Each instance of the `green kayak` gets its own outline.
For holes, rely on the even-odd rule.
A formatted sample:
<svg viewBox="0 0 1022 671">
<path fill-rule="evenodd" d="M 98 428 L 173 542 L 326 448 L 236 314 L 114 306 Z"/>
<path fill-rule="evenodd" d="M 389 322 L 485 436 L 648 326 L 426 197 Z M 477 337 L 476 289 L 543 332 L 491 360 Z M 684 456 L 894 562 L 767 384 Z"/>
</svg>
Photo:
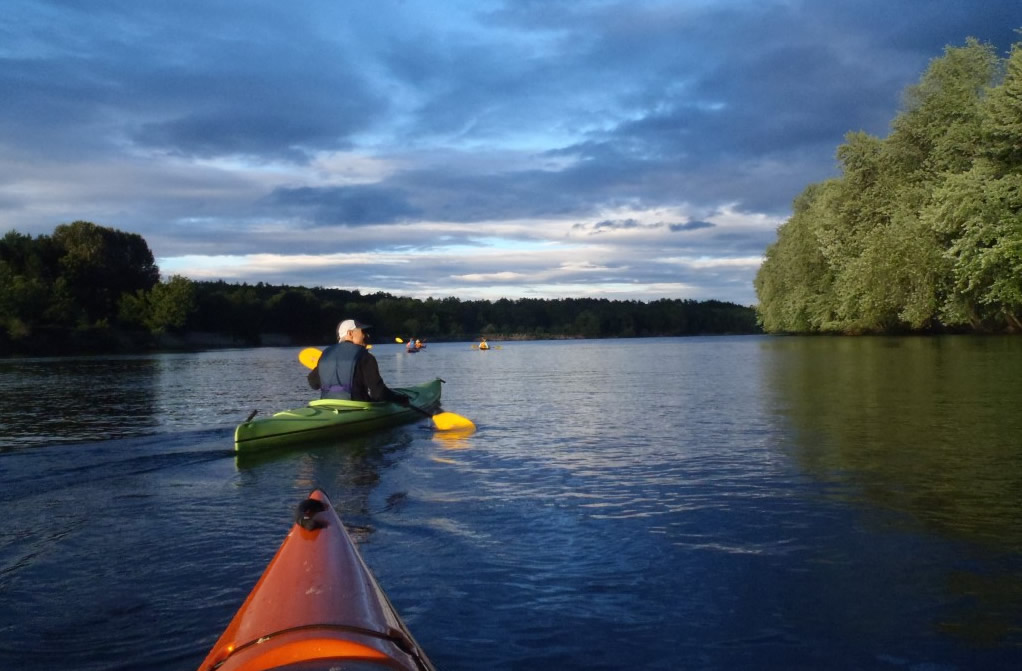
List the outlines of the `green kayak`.
<svg viewBox="0 0 1022 671">
<path fill-rule="evenodd" d="M 246 453 L 327 438 L 338 438 L 387 428 L 423 418 L 423 413 L 431 414 L 440 401 L 442 380 L 438 378 L 430 382 L 407 388 L 394 388 L 410 397 L 413 408 L 387 402 L 367 402 L 327 399 L 313 400 L 305 407 L 279 412 L 269 417 L 244 422 L 235 429 L 235 453 Z"/>
</svg>

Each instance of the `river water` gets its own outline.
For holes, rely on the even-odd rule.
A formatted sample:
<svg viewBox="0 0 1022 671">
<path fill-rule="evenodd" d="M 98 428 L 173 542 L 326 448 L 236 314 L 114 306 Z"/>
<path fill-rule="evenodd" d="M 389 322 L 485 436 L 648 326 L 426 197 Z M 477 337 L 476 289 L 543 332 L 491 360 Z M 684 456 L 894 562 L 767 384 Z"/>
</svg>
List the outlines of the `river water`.
<svg viewBox="0 0 1022 671">
<path fill-rule="evenodd" d="M 254 409 L 264 414 L 304 404 L 310 396 L 295 348 L 266 348 L 139 356 L 2 360 L 0 368 L 0 669 L 191 669 L 198 666 L 290 528 L 292 507 L 316 486 L 326 489 L 375 575 L 439 669 L 911 669 L 1022 669 L 1022 338 L 830 338 L 710 337 L 514 343 L 483 353 L 464 343 L 433 344 L 411 356 L 398 344 L 373 347 L 385 379 L 394 387 L 445 378 L 443 408 L 473 419 L 478 432 L 450 438 L 419 423 L 358 439 L 278 451 L 242 462 L 232 456 L 232 428 Z"/>
</svg>

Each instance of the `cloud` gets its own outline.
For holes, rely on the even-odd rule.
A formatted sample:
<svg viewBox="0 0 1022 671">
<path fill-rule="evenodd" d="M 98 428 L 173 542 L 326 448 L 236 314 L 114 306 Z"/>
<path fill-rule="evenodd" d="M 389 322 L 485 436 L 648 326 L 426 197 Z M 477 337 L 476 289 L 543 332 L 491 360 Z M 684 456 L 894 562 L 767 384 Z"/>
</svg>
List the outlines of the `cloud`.
<svg viewBox="0 0 1022 671">
<path fill-rule="evenodd" d="M 572 231 L 580 231 L 588 235 L 596 235 L 607 232 L 614 231 L 665 229 L 671 232 L 677 232 L 692 231 L 707 228 L 713 228 L 715 224 L 705 221 L 692 221 L 677 223 L 658 222 L 654 223 L 642 223 L 633 218 L 623 220 L 604 220 L 591 224 L 577 223 L 572 226 Z"/>
<path fill-rule="evenodd" d="M 1007 50 L 1022 23 L 1022 7 L 1013 0 L 970 5 L 956 0 L 857 1 L 631 0 L 411 3 L 310 2 L 298 8 L 267 0 L 245 2 L 130 3 L 98 0 L 81 6 L 56 0 L 10 0 L 0 22 L 0 213 L 8 227 L 38 235 L 78 218 L 144 235 L 164 270 L 201 278 L 372 288 L 402 295 L 692 297 L 752 302 L 757 262 L 802 189 L 836 174 L 835 150 L 849 130 L 885 135 L 906 86 L 916 82 L 930 60 L 971 35 Z"/>
<path fill-rule="evenodd" d="M 715 227 L 716 225 L 712 223 L 704 221 L 691 221 L 683 223 L 673 223 L 667 224 L 670 231 L 674 232 L 689 231 Z"/>
<path fill-rule="evenodd" d="M 353 226 L 369 223 L 375 224 L 406 220 L 422 214 L 420 210 L 409 203 L 407 195 L 400 189 L 371 185 L 318 188 L 308 187 L 274 189 L 267 200 L 268 205 L 278 211 L 284 210 L 293 213 L 305 213 L 310 220 L 318 224 L 330 224 Z"/>
</svg>

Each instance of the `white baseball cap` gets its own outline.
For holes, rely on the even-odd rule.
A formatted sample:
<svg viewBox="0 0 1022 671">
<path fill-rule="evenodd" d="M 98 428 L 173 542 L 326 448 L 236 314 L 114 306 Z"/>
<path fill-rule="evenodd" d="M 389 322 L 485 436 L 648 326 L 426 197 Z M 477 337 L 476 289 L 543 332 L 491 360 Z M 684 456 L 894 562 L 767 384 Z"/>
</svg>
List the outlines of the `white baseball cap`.
<svg viewBox="0 0 1022 671">
<path fill-rule="evenodd" d="M 342 339 L 351 331 L 357 329 L 365 329 L 370 328 L 370 325 L 362 323 L 354 319 L 347 319 L 339 323 L 337 330 L 338 340 Z"/>
</svg>

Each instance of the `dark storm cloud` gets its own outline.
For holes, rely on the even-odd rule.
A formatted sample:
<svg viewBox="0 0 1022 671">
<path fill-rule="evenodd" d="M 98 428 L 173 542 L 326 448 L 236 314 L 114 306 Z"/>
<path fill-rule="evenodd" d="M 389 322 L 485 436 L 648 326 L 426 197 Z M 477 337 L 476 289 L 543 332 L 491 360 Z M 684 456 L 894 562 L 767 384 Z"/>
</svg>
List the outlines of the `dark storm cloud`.
<svg viewBox="0 0 1022 671">
<path fill-rule="evenodd" d="M 304 213 L 316 224 L 335 225 L 386 224 L 415 218 L 466 223 L 481 221 L 541 217 L 556 217 L 591 210 L 593 206 L 588 192 L 553 187 L 564 177 L 560 174 L 537 171 L 524 171 L 486 175 L 463 174 L 452 170 L 448 172 L 428 171 L 412 171 L 401 173 L 374 185 L 286 188 L 277 189 L 265 202 L 269 212 Z"/>
<path fill-rule="evenodd" d="M 374 185 L 356 185 L 354 186 L 315 188 L 306 187 L 296 188 L 281 188 L 274 191 L 267 200 L 268 205 L 279 210 L 306 216 L 318 225 L 333 225 L 356 226 L 367 224 L 383 224 L 409 220 L 423 213 L 409 202 L 407 193 L 402 190 Z"/>
<path fill-rule="evenodd" d="M 25 57 L 0 56 L 0 83 L 10 104 L 0 105 L 0 124 L 19 133 L 4 133 L 4 143 L 37 146 L 41 143 L 50 151 L 74 155 L 79 144 L 105 152 L 121 152 L 126 142 L 185 156 L 209 157 L 238 155 L 304 160 L 306 150 L 350 147 L 350 134 L 365 130 L 388 105 L 355 68 L 321 67 L 318 63 L 352 61 L 342 43 L 317 36 L 304 14 L 273 3 L 249 3 L 241 13 L 222 3 L 158 3 L 92 2 L 81 4 L 20 2 L 1 30 L 7 44 L 20 45 Z"/>
<path fill-rule="evenodd" d="M 693 221 L 681 223 L 670 223 L 660 222 L 645 224 L 632 219 L 624 220 L 605 220 L 592 224 L 577 223 L 572 226 L 572 230 L 576 230 L 591 235 L 613 230 L 626 230 L 643 229 L 652 230 L 665 228 L 671 232 L 683 232 L 716 227 L 713 223 L 702 221 Z"/>
<path fill-rule="evenodd" d="M 559 150 L 607 166 L 627 158 L 642 162 L 644 173 L 679 173 L 715 183 L 714 197 L 741 203 L 744 207 L 778 213 L 788 210 L 792 198 L 807 184 L 835 174 L 834 151 L 847 131 L 862 130 L 884 136 L 906 85 L 916 81 L 929 60 L 940 55 L 945 44 L 962 44 L 967 35 L 978 35 L 1005 48 L 1013 39 L 1012 28 L 1022 25 L 1022 10 L 1017 3 L 1001 2 L 978 11 L 959 2 L 909 3 L 896 6 L 886 2 L 793 3 L 770 5 L 713 5 L 693 10 L 682 4 L 643 5 L 611 4 L 590 12 L 559 5 L 560 10 L 534 15 L 525 10 L 505 12 L 507 20 L 552 29 L 559 23 L 574 25 L 586 54 L 576 59 L 615 83 L 621 107 L 635 107 L 634 119 L 591 133 L 588 140 Z M 769 172 L 751 177 L 752 163 L 779 162 L 793 178 L 778 185 Z"/>
<path fill-rule="evenodd" d="M 606 220 L 598 222 L 589 227 L 593 233 L 598 233 L 607 230 L 624 230 L 640 228 L 649 228 L 657 225 L 644 225 L 633 219 L 628 219 L 621 221 L 616 221 Z M 576 224 L 574 228 L 585 225 Z"/>
<path fill-rule="evenodd" d="M 709 222 L 701 221 L 690 221 L 683 223 L 671 223 L 667 225 L 670 231 L 674 232 L 689 231 L 707 228 L 712 228 L 716 225 Z"/>
</svg>

